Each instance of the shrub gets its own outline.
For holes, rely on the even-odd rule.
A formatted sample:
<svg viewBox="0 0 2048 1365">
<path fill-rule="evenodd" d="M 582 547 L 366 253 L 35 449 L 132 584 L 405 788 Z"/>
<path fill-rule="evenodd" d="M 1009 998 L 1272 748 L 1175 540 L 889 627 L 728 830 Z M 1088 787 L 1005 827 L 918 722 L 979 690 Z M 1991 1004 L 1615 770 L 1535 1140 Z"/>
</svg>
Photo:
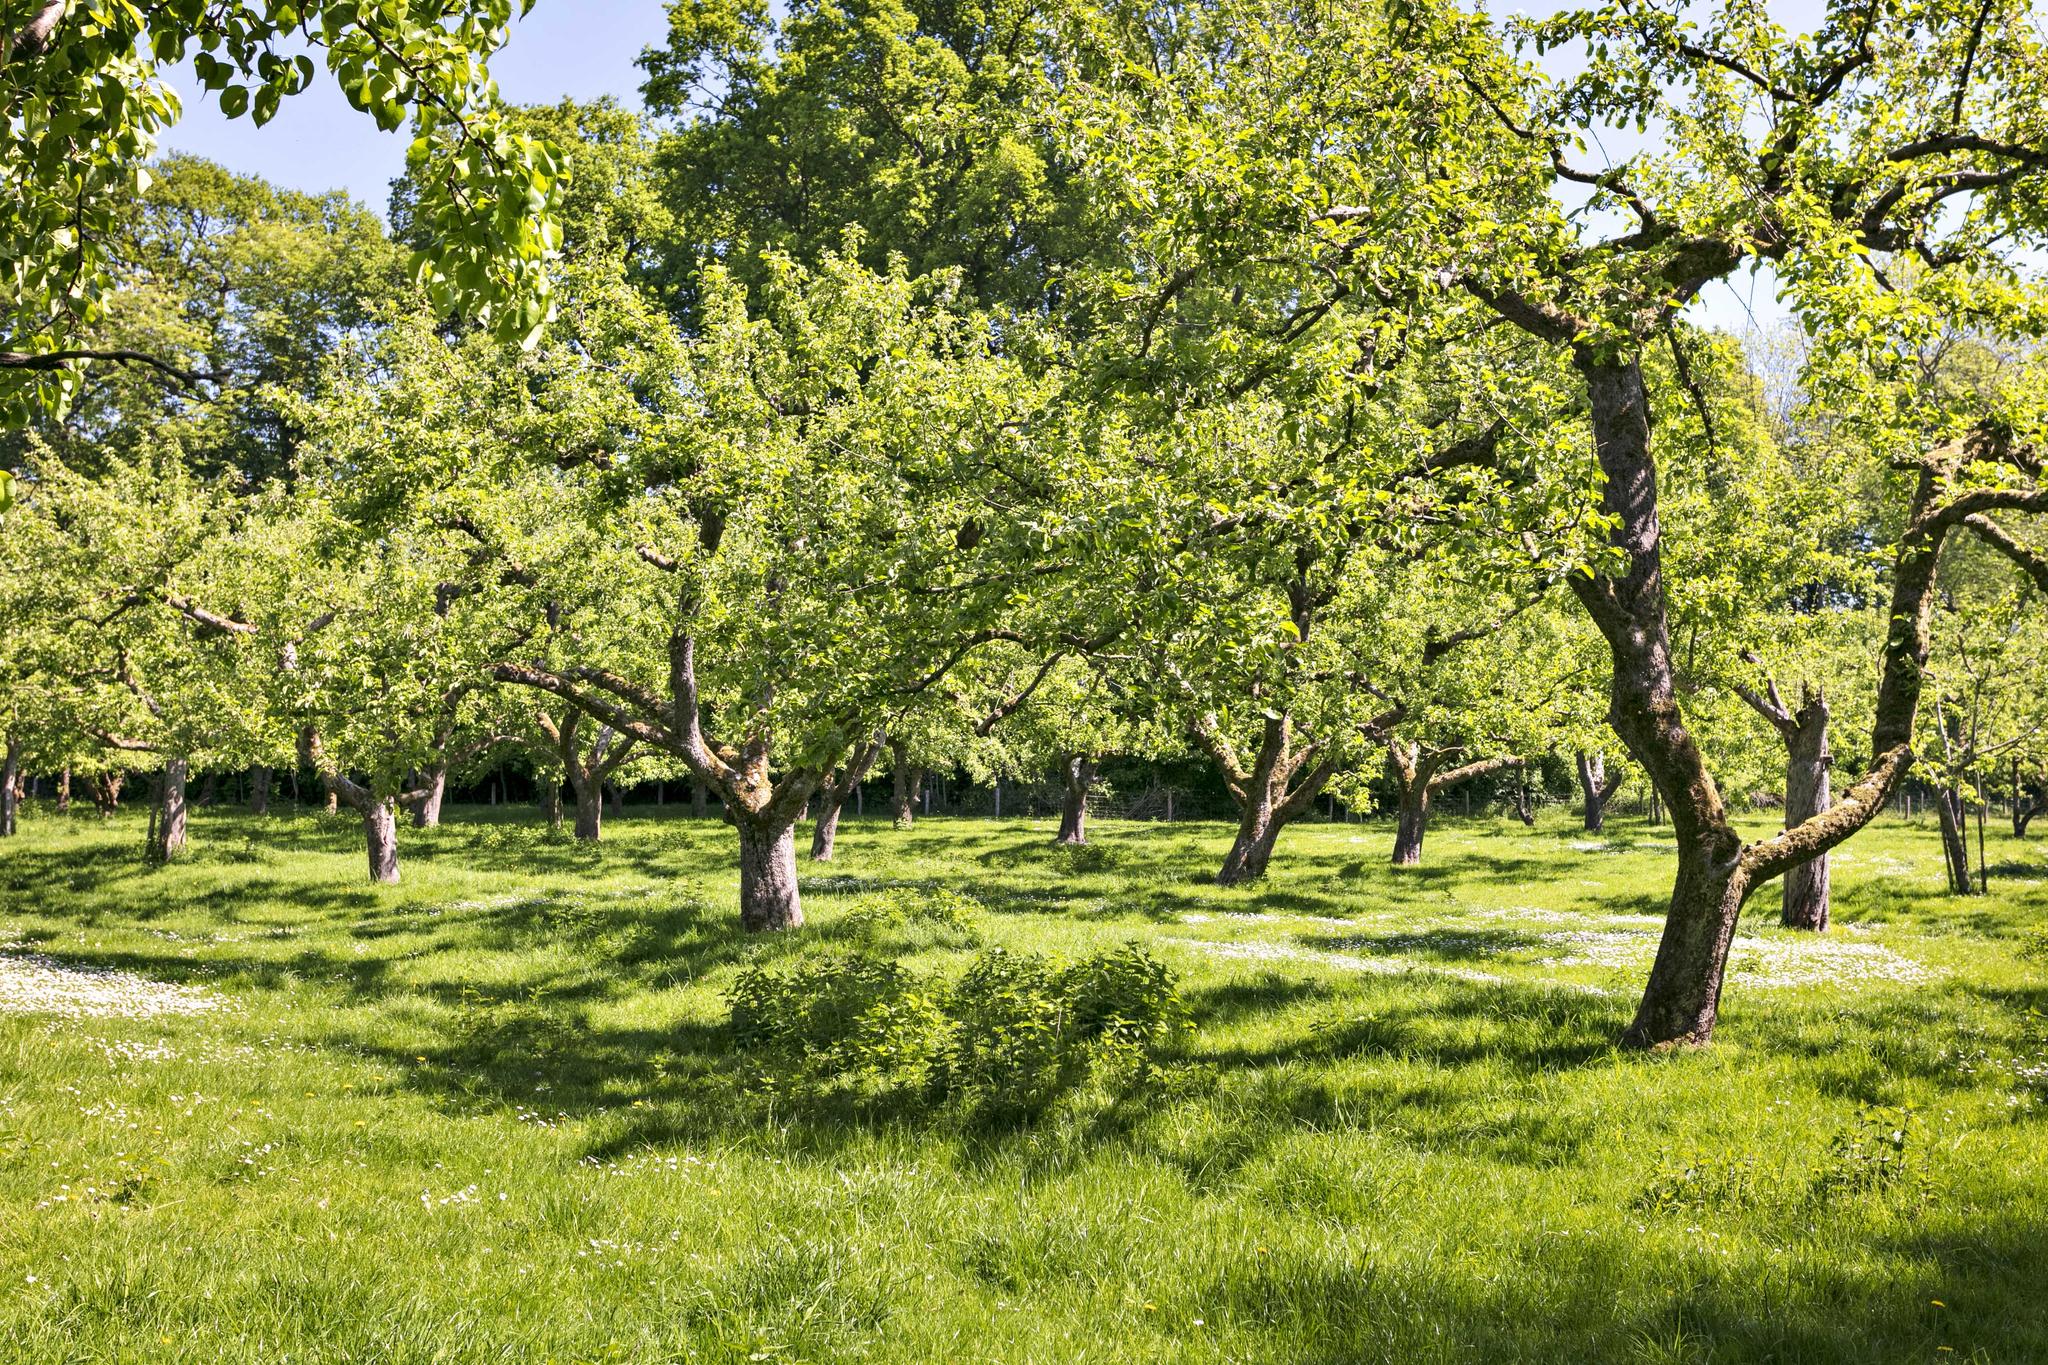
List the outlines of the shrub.
<svg viewBox="0 0 2048 1365">
<path fill-rule="evenodd" d="M 790 1094 L 856 1091 L 920 1095 L 978 1118 L 1025 1117 L 1039 1113 L 1099 1068 L 1148 1079 L 1187 1019 L 1172 973 L 1135 944 L 1064 967 L 1039 956 L 993 948 L 979 955 L 950 987 L 921 977 L 899 962 L 865 952 L 806 960 L 777 971 L 756 964 L 743 969 L 726 993 L 733 1035 L 760 1089 Z"/>
<path fill-rule="evenodd" d="M 801 1091 L 865 1088 L 881 1090 L 920 1083 L 944 1036 L 943 1020 L 920 980 L 898 962 L 855 954 L 807 960 L 779 974 L 756 964 L 743 968 L 726 994 L 735 1040 L 756 1069 L 756 1078 L 765 1088 Z"/>
<path fill-rule="evenodd" d="M 947 1011 L 951 1026 L 943 1063 L 933 1074 L 934 1092 L 989 1117 L 1025 1115 L 1041 1112 L 1057 1095 L 1077 1082 L 1087 1059 L 1073 1044 L 1074 1032 L 1061 976 L 1042 956 L 1012 954 L 999 947 L 980 954 L 948 994 Z"/>
</svg>

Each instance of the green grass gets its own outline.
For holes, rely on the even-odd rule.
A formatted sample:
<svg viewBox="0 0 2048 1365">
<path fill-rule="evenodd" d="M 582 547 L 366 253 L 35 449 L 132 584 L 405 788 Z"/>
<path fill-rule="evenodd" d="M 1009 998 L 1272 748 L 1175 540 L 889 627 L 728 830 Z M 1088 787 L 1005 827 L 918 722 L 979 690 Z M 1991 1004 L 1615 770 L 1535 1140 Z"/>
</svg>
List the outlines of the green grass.
<svg viewBox="0 0 2048 1365">
<path fill-rule="evenodd" d="M 1822 949 L 1777 930 L 1772 895 L 1752 906 L 1714 1047 L 1663 1059 L 1616 1054 L 1666 886 L 1669 833 L 1622 821 L 1597 845 L 1567 825 L 1441 821 L 1418 872 L 1388 871 L 1386 826 L 1317 825 L 1288 832 L 1267 885 L 1229 892 L 1206 884 L 1229 834 L 1221 826 L 1102 825 L 1084 852 L 1052 849 L 1046 822 L 929 821 L 910 833 L 852 824 L 831 867 L 803 867 L 809 930 L 763 943 L 737 933 L 729 830 L 688 820 L 614 819 L 597 851 L 465 809 L 441 832 L 406 837 L 403 887 L 369 888 L 353 824 L 200 813 L 189 858 L 163 871 L 141 866 L 142 825 L 36 813 L 0 854 L 0 944 L 203 989 L 232 1008 L 148 1020 L 0 1013 L 0 1358 L 10 1362 L 933 1361 L 2048 1361 L 2048 1027 L 2047 848 L 1994 838 L 1992 897 L 1948 899 L 1933 831 L 1891 822 L 1855 840 L 1837 868 L 1837 926 Z M 749 1084 L 727 1034 L 721 990 L 743 962 L 849 948 L 844 912 L 855 892 L 927 880 L 971 895 L 980 942 L 1073 957 L 1138 939 L 1177 970 L 1195 1026 L 1162 1077 L 1136 1088 L 1091 1082 L 1034 1123 L 980 1127 L 949 1111 L 774 1097 Z M 934 974 L 960 970 L 976 949 L 958 937 L 905 931 L 882 945 Z"/>
</svg>

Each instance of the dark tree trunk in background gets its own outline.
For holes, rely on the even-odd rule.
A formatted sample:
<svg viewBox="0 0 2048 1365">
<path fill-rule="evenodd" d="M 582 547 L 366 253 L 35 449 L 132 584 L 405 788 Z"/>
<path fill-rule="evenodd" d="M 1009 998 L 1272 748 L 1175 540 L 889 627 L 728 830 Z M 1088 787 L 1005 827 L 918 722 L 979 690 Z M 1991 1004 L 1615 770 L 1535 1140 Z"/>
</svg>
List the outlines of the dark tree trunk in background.
<svg viewBox="0 0 2048 1365">
<path fill-rule="evenodd" d="M 1959 784 L 1949 783 L 1937 789 L 1936 800 L 1950 893 L 1965 896 L 1977 894 L 1977 883 L 1972 877 L 1967 835 L 1967 813 Z"/>
<path fill-rule="evenodd" d="M 1802 687 L 1802 705 L 1796 713 L 1783 701 L 1772 679 L 1766 678 L 1766 691 L 1761 695 L 1746 688 L 1738 688 L 1739 695 L 1777 730 L 1787 749 L 1784 828 L 1794 829 L 1831 808 L 1831 754 L 1829 735 L 1829 711 L 1824 695 L 1810 687 Z M 1825 852 L 1785 873 L 1782 890 L 1781 921 L 1784 926 L 1819 932 L 1828 928 L 1830 905 L 1830 854 Z"/>
<path fill-rule="evenodd" d="M 56 810 L 61 814 L 69 814 L 72 800 L 72 773 L 70 767 L 61 770 L 58 780 L 56 795 Z"/>
<path fill-rule="evenodd" d="M 551 831 L 559 831 L 564 823 L 564 805 L 560 782 L 549 782 L 546 789 L 545 805 Z"/>
<path fill-rule="evenodd" d="M 1577 768 L 1583 803 L 1583 829 L 1590 834 L 1603 832 L 1605 809 L 1626 778 L 1626 768 L 1619 768 L 1610 776 L 1606 769 L 1604 756 L 1598 753 L 1580 752 L 1577 756 Z"/>
<path fill-rule="evenodd" d="M 1534 797 L 1530 783 L 1522 782 L 1517 785 L 1511 797 L 1512 807 L 1517 818 L 1527 827 L 1533 828 L 1536 822 L 1536 810 Z"/>
<path fill-rule="evenodd" d="M 256 765 L 249 772 L 249 807 L 252 814 L 259 816 L 268 815 L 273 773 L 271 767 L 264 765 Z"/>
<path fill-rule="evenodd" d="M 803 924 L 796 870 L 793 820 L 776 818 L 772 812 L 757 816 L 735 811 L 735 824 L 739 837 L 741 886 L 740 905 L 742 928 L 750 933 L 795 929 Z"/>
<path fill-rule="evenodd" d="M 90 780 L 96 811 L 101 820 L 110 820 L 118 809 L 121 792 L 125 781 L 125 775 L 117 770 L 95 776 Z"/>
<path fill-rule="evenodd" d="M 202 808 L 209 808 L 217 803 L 218 791 L 218 777 L 216 773 L 208 772 L 202 780 L 199 794 L 196 800 L 196 805 Z"/>
<path fill-rule="evenodd" d="M 2025 838 L 2032 818 L 2048 803 L 2048 783 L 2022 781 L 2020 760 L 2016 757 L 2012 761 L 2012 798 L 2011 819 L 2014 839 Z"/>
<path fill-rule="evenodd" d="M 1430 797 L 1426 787 L 1420 790 L 1404 790 L 1398 803 L 1396 837 L 1391 858 L 1392 866 L 1419 866 L 1429 810 Z"/>
<path fill-rule="evenodd" d="M 545 710 L 537 713 L 536 720 L 557 751 L 573 795 L 576 810 L 575 837 L 582 842 L 598 842 L 601 837 L 607 778 L 632 757 L 637 741 L 628 737 L 621 742 L 619 734 L 612 726 L 593 721 L 577 710 L 570 710 L 558 724 Z M 585 727 L 596 725 L 595 737 L 586 750 L 581 740 Z M 557 786 L 555 800 L 560 800 Z M 558 816 L 553 827 L 559 827 Z"/>
<path fill-rule="evenodd" d="M 1461 747 L 1425 750 L 1420 744 L 1390 737 L 1387 748 L 1388 774 L 1398 792 L 1398 816 L 1396 838 L 1391 857 L 1393 867 L 1419 866 L 1432 799 L 1442 791 L 1501 770 L 1524 766 L 1522 757 L 1504 754 L 1444 771 L 1441 765 L 1454 755 L 1464 751 Z"/>
<path fill-rule="evenodd" d="M 1087 808 L 1089 789 L 1094 779 L 1095 767 L 1091 758 L 1081 755 L 1069 755 L 1062 760 L 1061 771 L 1064 790 L 1061 819 L 1055 843 L 1065 845 L 1082 845 L 1086 843 Z"/>
<path fill-rule="evenodd" d="M 692 818 L 705 819 L 708 813 L 708 793 L 706 785 L 702 780 L 692 778 L 690 803 Z"/>
<path fill-rule="evenodd" d="M 602 789 L 586 780 L 579 781 L 572 775 L 571 783 L 575 797 L 575 815 L 574 834 L 576 839 L 587 842 L 600 841 L 603 813 L 603 796 Z"/>
<path fill-rule="evenodd" d="M 1321 741 L 1300 742 L 1290 716 L 1268 717 L 1263 724 L 1259 751 L 1249 768 L 1242 763 L 1234 746 L 1207 715 L 1195 725 L 1195 736 L 1221 768 L 1225 784 L 1241 813 L 1236 836 L 1215 880 L 1221 885 L 1237 885 L 1264 877 L 1281 830 L 1305 812 L 1338 769 L 1339 751 Z"/>
<path fill-rule="evenodd" d="M 11 837 L 18 833 L 18 810 L 19 802 L 17 782 L 21 767 L 21 745 L 11 738 L 6 742 L 4 760 L 0 760 L 0 837 Z"/>
<path fill-rule="evenodd" d="M 386 800 L 370 799 L 360 806 L 365 831 L 369 880 L 375 883 L 393 885 L 400 882 L 395 803 Z"/>
<path fill-rule="evenodd" d="M 406 804 L 410 806 L 413 825 L 419 829 L 439 828 L 448 779 L 448 768 L 444 763 L 429 770 L 421 787 L 409 795 Z"/>
<path fill-rule="evenodd" d="M 819 785 L 817 796 L 819 804 L 809 855 L 812 861 L 832 861 L 836 853 L 836 836 L 844 804 L 849 795 L 856 793 L 882 751 L 882 741 L 878 738 L 869 740 L 857 748 L 846 763 L 838 767 Z"/>
<path fill-rule="evenodd" d="M 892 817 L 895 828 L 908 830 L 914 826 L 917 813 L 917 802 L 924 780 L 923 770 L 910 764 L 906 745 L 892 740 L 890 747 L 892 758 Z"/>
<path fill-rule="evenodd" d="M 156 801 L 152 814 L 148 854 L 156 862 L 167 862 L 178 856 L 186 847 L 188 813 L 186 792 L 188 765 L 184 758 L 172 758 L 165 761 L 156 785 Z"/>
</svg>

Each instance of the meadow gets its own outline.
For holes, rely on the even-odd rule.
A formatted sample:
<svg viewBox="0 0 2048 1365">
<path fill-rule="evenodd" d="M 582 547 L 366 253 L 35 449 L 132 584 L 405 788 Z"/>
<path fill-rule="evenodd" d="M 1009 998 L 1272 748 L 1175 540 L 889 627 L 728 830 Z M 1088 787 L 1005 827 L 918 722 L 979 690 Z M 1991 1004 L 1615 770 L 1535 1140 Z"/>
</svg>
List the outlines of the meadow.
<svg viewBox="0 0 2048 1365">
<path fill-rule="evenodd" d="M 1440 818 L 1418 870 L 1389 870 L 1387 824 L 1317 824 L 1289 830 L 1265 885 L 1225 890 L 1207 882 L 1230 838 L 1225 825 L 1102 823 L 1085 849 L 1054 848 L 1048 821 L 848 822 L 835 864 L 801 866 L 808 929 L 751 940 L 738 931 L 729 828 L 630 809 L 594 848 L 546 833 L 527 811 L 457 808 L 441 830 L 404 833 L 402 886 L 366 886 L 355 821 L 199 811 L 189 855 L 163 870 L 143 864 L 141 819 L 32 811 L 0 856 L 0 1357 L 10 1362 L 1274 1361 L 2025 1362 L 2048 1359 L 2048 849 L 1992 832 L 1990 896 L 1948 897 L 1933 826 L 1887 817 L 1837 854 L 1835 928 L 1821 940 L 1777 929 L 1773 887 L 1745 915 L 1714 1045 L 1661 1057 L 1615 1051 L 1654 946 L 1671 856 L 1670 831 L 1624 819 L 1589 837 L 1561 810 L 1536 826 Z M 736 1043 L 726 999 L 741 971 L 859 951 L 943 979 L 992 946 L 1071 959 L 1137 942 L 1175 973 L 1189 1026 L 1154 1069 L 1094 1072 L 1035 1115 L 997 1120 L 899 1096 L 883 1104 L 777 1085 Z M 958 911 L 942 922 L 872 912 L 938 895 Z"/>
</svg>

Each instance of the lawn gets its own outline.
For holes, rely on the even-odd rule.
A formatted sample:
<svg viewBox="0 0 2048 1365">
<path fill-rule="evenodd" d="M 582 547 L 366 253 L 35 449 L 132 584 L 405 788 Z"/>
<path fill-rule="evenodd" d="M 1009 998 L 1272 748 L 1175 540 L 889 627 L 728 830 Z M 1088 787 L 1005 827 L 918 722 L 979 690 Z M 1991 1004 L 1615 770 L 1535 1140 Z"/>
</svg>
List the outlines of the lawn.
<svg viewBox="0 0 2048 1365">
<path fill-rule="evenodd" d="M 549 836 L 524 813 L 460 808 L 443 830 L 405 836 L 403 886 L 368 887 L 354 822 L 200 812 L 189 857 L 162 871 L 141 864 L 142 823 L 33 812 L 0 858 L 0 1357 L 9 1362 L 1319 1361 L 2048 1361 L 2048 845 L 1991 836 L 1992 896 L 1948 898 L 1932 827 L 1888 820 L 1838 856 L 1836 928 L 1822 940 L 1778 930 L 1772 892 L 1745 919 L 1716 1042 L 1706 1052 L 1651 1058 L 1613 1051 L 1646 970 L 1671 859 L 1668 831 L 1620 820 L 1595 838 L 1557 812 L 1537 826 L 1442 819 L 1417 871 L 1389 870 L 1387 825 L 1310 825 L 1285 834 L 1266 885 L 1227 891 L 1206 883 L 1229 841 L 1222 825 L 1101 824 L 1086 850 L 1052 848 L 1049 822 L 931 820 L 908 832 L 850 822 L 836 864 L 802 866 L 809 929 L 765 942 L 738 933 L 730 830 L 644 812 L 610 822 L 600 849 Z M 1073 959 L 1136 940 L 1176 972 L 1192 1026 L 1152 1076 L 1102 1069 L 1032 1120 L 979 1118 L 940 1103 L 866 1103 L 778 1086 L 735 1047 L 724 994 L 744 964 L 863 950 L 944 978 L 991 945 Z M 848 908 L 939 887 L 971 897 L 966 929 L 862 922 Z"/>
</svg>

